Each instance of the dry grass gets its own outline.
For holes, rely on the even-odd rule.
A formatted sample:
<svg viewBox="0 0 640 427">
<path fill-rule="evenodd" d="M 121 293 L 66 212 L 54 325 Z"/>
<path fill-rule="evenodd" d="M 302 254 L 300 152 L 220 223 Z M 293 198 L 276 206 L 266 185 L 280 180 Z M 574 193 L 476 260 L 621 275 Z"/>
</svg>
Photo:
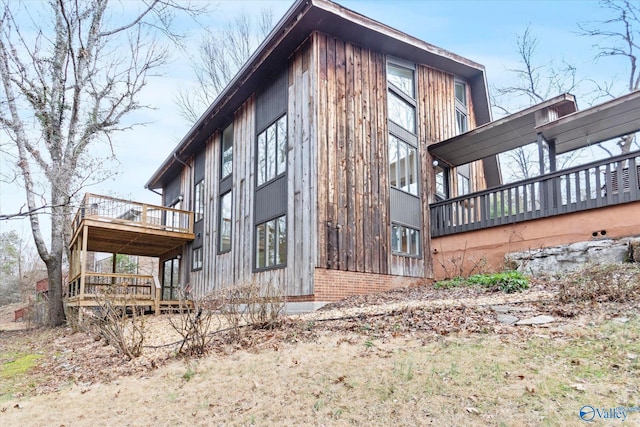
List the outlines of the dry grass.
<svg viewBox="0 0 640 427">
<path fill-rule="evenodd" d="M 481 294 L 475 290 L 455 291 L 457 300 L 441 299 L 448 293 L 409 289 L 410 300 L 401 302 L 400 291 L 369 298 L 365 307 L 358 308 L 363 299 L 354 299 L 355 304 L 340 304 L 329 310 L 285 321 L 276 329 L 247 331 L 244 341 L 234 344 L 216 334 L 214 351 L 202 358 L 176 358 L 177 345 L 162 347 L 162 343 L 182 342 L 166 316 L 151 317 L 148 322 L 148 345 L 139 359 L 128 361 L 88 334 L 45 329 L 28 332 L 0 332 L 0 368 L 20 351 L 25 355 L 41 354 L 33 370 L 0 377 L 0 425 L 47 425 L 92 426 L 98 424 L 141 426 L 292 425 L 489 425 L 493 426 L 584 425 L 577 414 L 581 406 L 640 406 L 640 321 L 635 304 L 592 302 L 571 307 L 572 317 L 542 328 L 497 324 L 490 304 L 516 304 L 534 316 L 557 305 L 557 300 L 547 299 L 551 289 L 536 285 L 521 295 Z M 640 414 L 630 414 L 626 424 L 640 424 Z"/>
<path fill-rule="evenodd" d="M 94 425 L 97 420 L 108 420 L 111 425 L 325 425 L 424 425 L 582 425 L 576 413 L 583 404 L 605 406 L 636 406 L 639 387 L 640 321 L 635 318 L 624 324 L 609 320 L 597 325 L 574 324 L 563 331 L 542 329 L 523 340 L 519 335 L 457 334 L 445 337 L 424 339 L 418 333 L 379 341 L 363 334 L 318 331 L 315 342 L 286 343 L 273 341 L 253 348 L 191 361 L 174 361 L 155 371 L 117 379 L 109 383 L 70 384 L 54 393 L 19 399 L 0 399 L 0 425 Z"/>
</svg>

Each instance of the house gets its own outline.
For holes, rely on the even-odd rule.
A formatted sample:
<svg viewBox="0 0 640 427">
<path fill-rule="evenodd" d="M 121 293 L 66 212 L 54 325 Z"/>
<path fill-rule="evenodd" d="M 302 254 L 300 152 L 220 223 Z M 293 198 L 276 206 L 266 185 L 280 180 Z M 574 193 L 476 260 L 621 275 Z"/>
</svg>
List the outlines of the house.
<svg viewBox="0 0 640 427">
<path fill-rule="evenodd" d="M 427 43 L 326 0 L 297 0 L 259 48 L 148 181 L 145 187 L 162 193 L 163 206 L 194 211 L 194 241 L 161 256 L 164 287 L 190 286 L 197 294 L 240 283 L 272 284 L 284 290 L 289 301 L 332 301 L 349 295 L 423 282 L 432 277 L 429 203 L 437 199 L 441 170 L 427 150 L 429 145 L 491 121 L 484 66 Z M 464 194 L 500 183 L 495 157 L 461 166 L 451 180 L 454 194 Z"/>
<path fill-rule="evenodd" d="M 186 289 L 194 296 L 243 283 L 277 287 L 293 303 L 309 308 L 352 295 L 423 283 L 455 273 L 468 273 L 481 261 L 490 269 L 501 269 L 507 252 L 613 237 L 640 235 L 640 155 L 637 151 L 557 171 L 556 157 L 575 149 L 635 132 L 640 126 L 640 91 L 579 112 L 574 96 L 566 93 L 492 122 L 483 66 L 403 33 L 326 0 L 297 0 L 263 43 L 147 182 L 146 187 L 162 195 L 162 205 L 152 205 L 87 194 L 73 222 L 67 307 L 97 306 L 101 292 L 117 284 L 139 306 L 148 306 L 157 312 L 175 307 Z M 538 146 L 541 176 L 503 186 L 497 155 L 532 142 Z M 159 272 L 145 275 L 91 270 L 86 261 L 92 252 L 152 257 L 159 258 Z"/>
</svg>

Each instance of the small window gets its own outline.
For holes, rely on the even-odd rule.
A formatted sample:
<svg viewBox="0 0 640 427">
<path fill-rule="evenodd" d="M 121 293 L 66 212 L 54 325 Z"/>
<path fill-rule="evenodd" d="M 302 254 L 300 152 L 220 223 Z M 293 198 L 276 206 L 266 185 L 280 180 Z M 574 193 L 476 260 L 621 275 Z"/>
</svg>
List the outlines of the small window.
<svg viewBox="0 0 640 427">
<path fill-rule="evenodd" d="M 392 224 L 392 252 L 397 255 L 412 256 L 420 256 L 420 232 L 416 229 L 396 224 Z"/>
<path fill-rule="evenodd" d="M 232 174 L 233 166 L 233 126 L 229 125 L 223 132 L 222 137 L 222 144 L 221 167 L 221 180 Z"/>
<path fill-rule="evenodd" d="M 201 270 L 203 267 L 203 249 L 204 248 L 201 247 L 193 249 L 192 254 L 192 270 Z"/>
<path fill-rule="evenodd" d="M 220 214 L 219 219 L 219 252 L 226 252 L 231 250 L 232 226 L 232 192 L 230 191 L 220 197 L 220 206 L 219 210 Z"/>
<path fill-rule="evenodd" d="M 414 98 L 414 72 L 413 70 L 390 63 L 388 63 L 387 74 L 388 82 L 392 84 L 403 93 L 409 97 Z"/>
<path fill-rule="evenodd" d="M 256 226 L 256 269 L 262 269 L 285 266 L 286 262 L 286 215 L 263 223 Z"/>
<path fill-rule="evenodd" d="M 272 180 L 281 175 L 286 171 L 287 151 L 287 142 L 286 115 L 284 115 L 258 135 L 257 140 L 258 161 L 257 168 L 257 185 L 260 186 Z"/>
<path fill-rule="evenodd" d="M 204 198 L 204 180 L 200 180 L 195 186 L 194 191 L 194 221 L 197 222 L 203 219 L 204 215 L 204 207 L 205 203 Z"/>
<path fill-rule="evenodd" d="M 393 135 L 389 134 L 389 153 L 390 175 L 390 185 L 395 188 L 399 189 L 414 195 L 418 195 L 417 162 L 417 149 L 406 143 Z"/>
<path fill-rule="evenodd" d="M 471 189 L 470 182 L 470 164 L 466 163 L 468 164 L 461 165 L 457 167 L 457 179 L 458 183 L 457 187 L 458 191 L 457 196 L 465 195 L 470 193 Z"/>
</svg>

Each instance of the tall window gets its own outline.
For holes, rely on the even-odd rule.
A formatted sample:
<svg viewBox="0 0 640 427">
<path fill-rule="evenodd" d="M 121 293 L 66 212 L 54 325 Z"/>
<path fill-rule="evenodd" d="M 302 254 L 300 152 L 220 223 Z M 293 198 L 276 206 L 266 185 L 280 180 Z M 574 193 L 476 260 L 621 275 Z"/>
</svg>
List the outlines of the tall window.
<svg viewBox="0 0 640 427">
<path fill-rule="evenodd" d="M 420 234 L 419 230 L 412 228 L 396 224 L 392 224 L 392 251 L 394 254 L 410 256 L 420 256 Z"/>
<path fill-rule="evenodd" d="M 204 180 L 202 179 L 195 185 L 194 190 L 194 221 L 197 222 L 203 219 L 204 215 L 204 189 L 205 191 L 204 184 Z"/>
<path fill-rule="evenodd" d="M 287 141 L 286 114 L 273 123 L 258 135 L 257 142 L 258 159 L 257 172 L 257 187 L 271 181 L 282 174 L 286 171 L 287 151 Z"/>
<path fill-rule="evenodd" d="M 231 250 L 232 222 L 232 192 L 228 191 L 220 197 L 219 216 L 220 220 L 219 227 L 219 252 L 226 252 Z"/>
<path fill-rule="evenodd" d="M 219 190 L 218 217 L 218 253 L 227 252 L 231 250 L 232 234 L 232 183 L 233 161 L 233 125 L 229 125 L 222 131 L 221 152 L 221 169 Z"/>
<path fill-rule="evenodd" d="M 468 110 L 467 106 L 466 83 L 456 80 L 454 84 L 455 100 L 455 109 L 457 132 L 459 134 L 463 133 L 468 131 Z"/>
<path fill-rule="evenodd" d="M 390 218 L 391 222 L 391 247 L 393 255 L 410 256 L 420 257 L 421 240 L 420 238 L 421 220 L 416 218 L 421 218 L 422 205 L 419 190 L 419 159 L 417 130 L 418 126 L 417 116 L 415 65 L 398 59 L 390 59 L 387 63 L 387 104 L 389 135 L 388 133 L 389 183 L 391 190 Z"/>
<path fill-rule="evenodd" d="M 230 125 L 223 131 L 222 140 L 221 170 L 221 180 L 231 175 L 233 168 L 233 127 L 234 126 Z"/>
<path fill-rule="evenodd" d="M 387 71 L 388 85 L 389 90 L 388 97 L 388 118 L 395 123 L 410 132 L 416 133 L 416 119 L 415 110 L 416 108 L 414 82 L 414 70 L 403 67 L 392 63 L 388 63 Z"/>
<path fill-rule="evenodd" d="M 448 175 L 447 170 L 440 166 L 435 166 L 435 186 L 436 200 L 444 200 L 449 197 L 448 184 Z"/>
<path fill-rule="evenodd" d="M 263 269 L 282 266 L 286 264 L 286 236 L 287 230 L 286 215 L 265 222 L 256 226 L 256 269 Z"/>
</svg>

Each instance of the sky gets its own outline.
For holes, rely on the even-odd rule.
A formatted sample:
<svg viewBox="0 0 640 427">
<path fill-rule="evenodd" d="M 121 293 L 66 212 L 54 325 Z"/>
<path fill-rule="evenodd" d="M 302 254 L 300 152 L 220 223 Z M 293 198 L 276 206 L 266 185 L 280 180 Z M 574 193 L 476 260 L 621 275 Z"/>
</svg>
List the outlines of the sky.
<svg viewBox="0 0 640 427">
<path fill-rule="evenodd" d="M 507 69 L 517 68 L 519 59 L 516 50 L 516 39 L 529 27 L 538 40 L 536 60 L 541 64 L 567 62 L 576 66 L 579 78 L 617 82 L 619 95 L 624 92 L 624 79 L 628 72 L 627 64 L 621 59 L 613 58 L 594 59 L 597 51 L 594 47 L 595 39 L 579 35 L 577 24 L 602 20 L 607 16 L 597 2 L 572 0 L 501 1 L 371 0 L 341 0 L 341 5 L 432 44 L 468 58 L 485 66 L 490 88 L 507 85 L 514 77 Z M 173 61 L 164 68 L 162 76 L 151 78 L 141 97 L 141 103 L 151 105 L 154 109 L 137 112 L 126 120 L 149 123 L 114 136 L 114 149 L 119 163 L 114 177 L 93 187 L 87 188 L 87 192 L 110 195 L 142 202 L 160 204 L 160 196 L 144 188 L 147 181 L 191 127 L 179 114 L 175 99 L 178 89 L 194 86 L 194 74 L 189 65 L 202 33 L 202 28 L 189 20 L 181 20 L 179 29 L 187 33 L 187 48 L 172 52 Z M 211 3 L 214 13 L 202 20 L 202 24 L 213 27 L 223 25 L 241 11 L 257 12 L 264 7 L 272 7 L 276 23 L 290 6 L 292 1 L 222 1 Z M 17 212 L 24 203 L 24 190 L 15 184 L 0 183 L 0 214 Z M 24 238 L 31 239 L 27 220 L 0 221 L 0 232 L 16 229 Z M 588 85 L 580 93 L 576 93 L 579 108 L 589 107 Z M 8 168 L 4 158 L 0 163 L 0 168 Z"/>
</svg>

